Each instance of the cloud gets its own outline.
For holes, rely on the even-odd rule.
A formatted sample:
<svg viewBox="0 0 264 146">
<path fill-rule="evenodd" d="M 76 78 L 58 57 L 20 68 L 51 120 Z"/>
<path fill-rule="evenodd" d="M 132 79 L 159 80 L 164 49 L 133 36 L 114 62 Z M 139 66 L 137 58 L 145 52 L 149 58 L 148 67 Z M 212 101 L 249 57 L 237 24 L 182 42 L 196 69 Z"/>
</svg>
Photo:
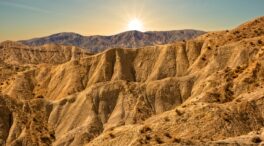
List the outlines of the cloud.
<svg viewBox="0 0 264 146">
<path fill-rule="evenodd" d="M 19 3 L 6 0 L 0 0 L 0 6 L 1 4 L 3 5 L 13 7 L 22 9 L 36 12 L 46 13 L 50 13 L 50 11 L 36 7 L 31 6 L 24 4 Z"/>
</svg>

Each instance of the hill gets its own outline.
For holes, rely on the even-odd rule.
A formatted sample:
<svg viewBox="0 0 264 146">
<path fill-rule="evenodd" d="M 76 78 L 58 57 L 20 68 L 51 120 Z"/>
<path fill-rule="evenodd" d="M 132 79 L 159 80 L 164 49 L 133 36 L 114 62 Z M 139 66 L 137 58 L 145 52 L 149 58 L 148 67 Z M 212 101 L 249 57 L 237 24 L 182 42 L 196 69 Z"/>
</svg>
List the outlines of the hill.
<svg viewBox="0 0 264 146">
<path fill-rule="evenodd" d="M 57 146 L 66 145 L 74 146 L 79 145 L 95 146 L 110 145 L 233 145 L 263 145 L 264 112 L 263 114 L 264 102 L 264 17 L 260 17 L 231 30 L 207 33 L 191 40 L 174 42 L 170 44 L 150 46 L 137 49 L 125 49 L 119 48 L 106 50 L 96 54 L 86 54 L 76 57 L 60 52 L 53 57 L 65 56 L 63 60 L 56 59 L 48 61 L 42 59 L 38 62 L 30 62 L 35 55 L 40 53 L 43 58 L 50 58 L 46 52 L 41 50 L 37 53 L 27 53 L 30 46 L 14 43 L 20 51 L 13 53 L 6 52 L 15 56 L 30 54 L 31 57 L 17 57 L 19 61 L 13 62 L 1 53 L 0 70 L 1 75 L 0 92 L 0 143 L 5 142 L 9 145 L 53 145 Z M 0 50 L 8 50 L 11 46 L 4 44 L 0 45 Z M 63 52 L 72 52 L 72 47 L 66 47 Z M 83 49 L 76 49 L 82 53 Z"/>
</svg>

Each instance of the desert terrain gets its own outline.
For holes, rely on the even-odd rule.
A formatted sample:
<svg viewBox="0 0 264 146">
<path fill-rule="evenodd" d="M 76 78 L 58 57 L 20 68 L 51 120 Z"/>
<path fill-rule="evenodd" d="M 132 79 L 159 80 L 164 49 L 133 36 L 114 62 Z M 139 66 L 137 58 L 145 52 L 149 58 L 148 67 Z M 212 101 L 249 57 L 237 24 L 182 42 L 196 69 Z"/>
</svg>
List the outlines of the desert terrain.
<svg viewBox="0 0 264 146">
<path fill-rule="evenodd" d="M 217 31 L 205 33 L 192 37 L 167 42 L 142 43 L 135 48 L 121 43 L 124 47 L 116 46 L 100 47 L 99 52 L 78 46 L 50 42 L 38 44 L 27 41 L 12 42 L 8 41 L 0 43 L 0 145 L 15 146 L 104 146 L 176 145 L 264 145 L 264 24 L 264 17 L 260 17 L 229 30 Z"/>
</svg>

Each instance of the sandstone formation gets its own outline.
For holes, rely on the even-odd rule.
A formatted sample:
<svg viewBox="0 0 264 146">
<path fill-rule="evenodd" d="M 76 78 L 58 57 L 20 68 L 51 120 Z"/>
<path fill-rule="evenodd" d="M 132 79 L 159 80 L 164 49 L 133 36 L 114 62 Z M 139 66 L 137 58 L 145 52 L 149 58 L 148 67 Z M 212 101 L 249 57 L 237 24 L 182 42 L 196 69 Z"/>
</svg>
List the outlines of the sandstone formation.
<svg viewBox="0 0 264 146">
<path fill-rule="evenodd" d="M 27 46 L 16 42 L 4 42 L 0 46 L 0 143 L 13 146 L 22 145 L 32 145 L 77 146 L 81 145 L 94 146 L 111 145 L 115 146 L 136 145 L 253 145 L 264 144 L 264 61 L 264 17 L 260 17 L 231 30 L 208 33 L 187 41 L 178 41 L 174 43 L 144 47 L 136 49 L 115 48 L 96 54 L 91 54 L 78 47 L 57 45 L 47 45 L 36 47 Z"/>
</svg>

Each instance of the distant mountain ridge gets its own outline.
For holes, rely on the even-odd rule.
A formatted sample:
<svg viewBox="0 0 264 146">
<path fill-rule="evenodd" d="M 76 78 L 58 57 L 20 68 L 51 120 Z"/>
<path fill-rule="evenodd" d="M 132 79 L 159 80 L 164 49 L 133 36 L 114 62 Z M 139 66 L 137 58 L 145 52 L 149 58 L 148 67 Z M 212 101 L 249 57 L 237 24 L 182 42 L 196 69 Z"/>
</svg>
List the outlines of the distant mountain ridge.
<svg viewBox="0 0 264 146">
<path fill-rule="evenodd" d="M 52 43 L 67 45 L 71 45 L 87 49 L 91 52 L 100 52 L 107 49 L 114 48 L 136 48 L 154 45 L 165 44 L 175 42 L 175 41 L 186 40 L 196 37 L 205 33 L 204 31 L 194 30 L 189 30 L 185 30 L 165 31 L 153 31 L 147 32 L 133 31 L 129 31 L 110 36 L 102 36 L 98 35 L 90 36 L 85 36 L 75 33 L 66 33 L 68 32 L 54 34 L 46 37 L 35 38 L 28 40 L 23 40 L 18 42 L 28 45 L 32 45 L 37 46 Z"/>
</svg>

